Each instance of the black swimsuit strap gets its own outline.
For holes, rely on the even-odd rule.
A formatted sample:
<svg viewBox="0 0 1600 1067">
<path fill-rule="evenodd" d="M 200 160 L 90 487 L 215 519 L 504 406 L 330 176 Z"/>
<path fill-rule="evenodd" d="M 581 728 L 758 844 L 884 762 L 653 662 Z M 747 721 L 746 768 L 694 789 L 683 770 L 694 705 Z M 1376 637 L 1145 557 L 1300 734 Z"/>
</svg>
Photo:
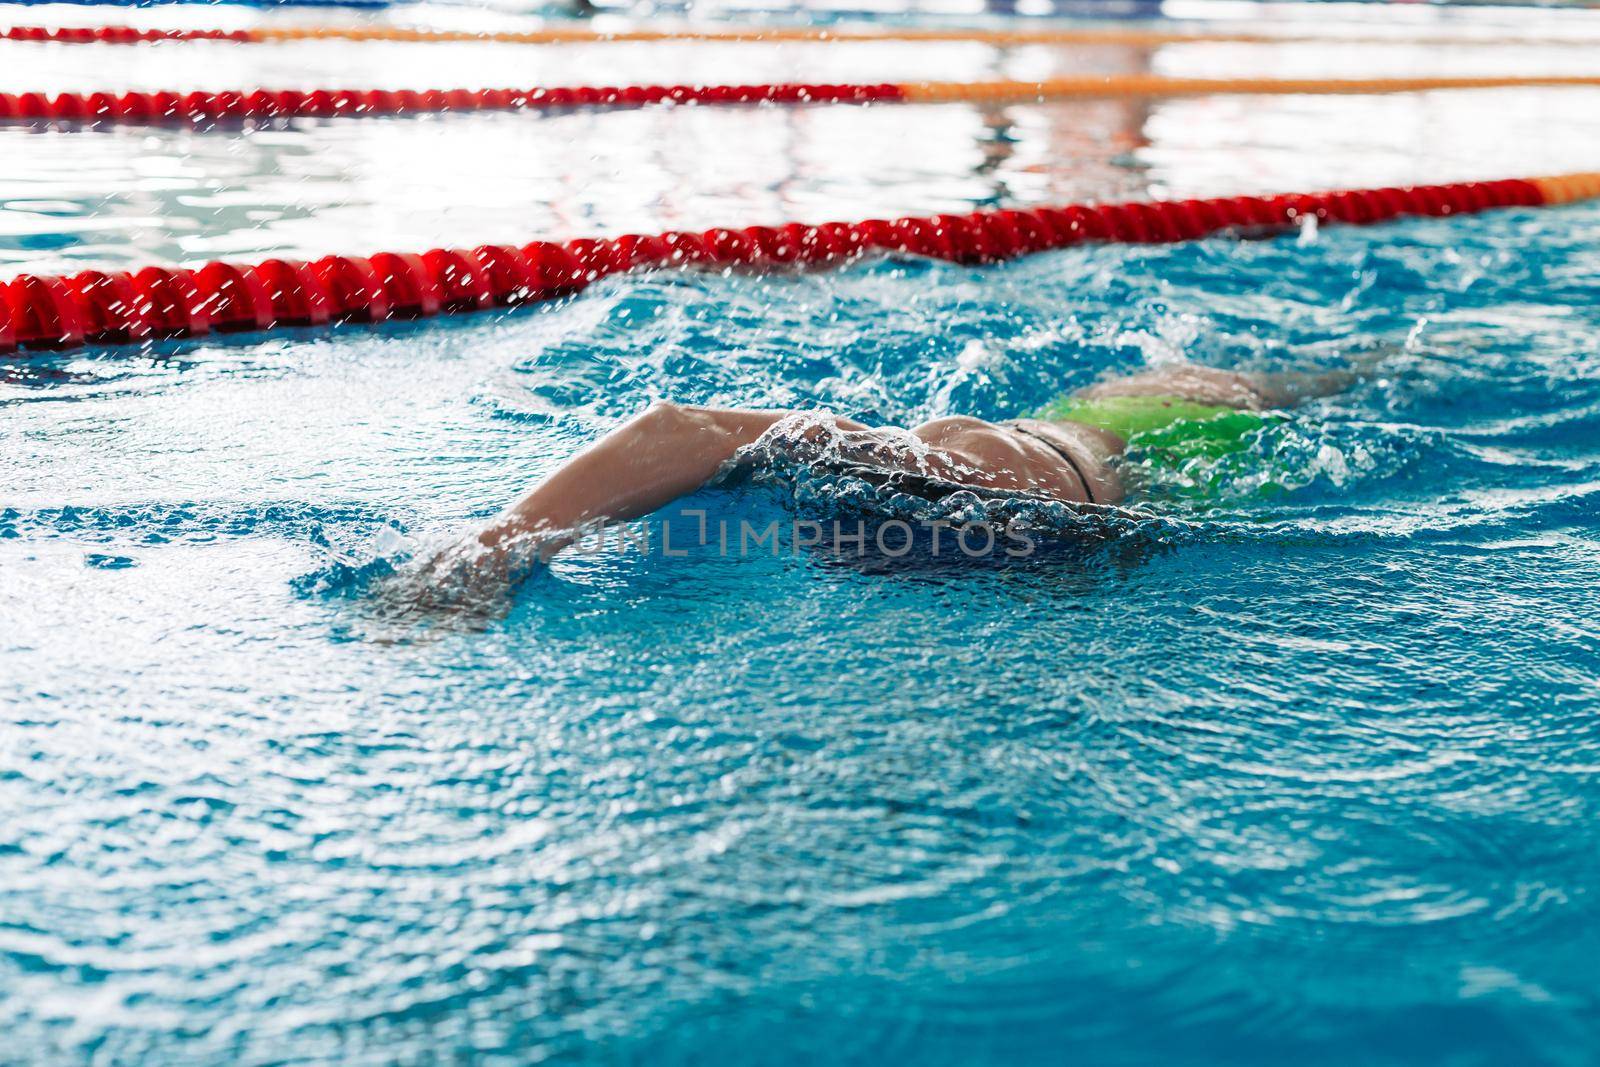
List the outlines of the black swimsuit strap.
<svg viewBox="0 0 1600 1067">
<path fill-rule="evenodd" d="M 823 460 L 810 463 L 811 468 L 824 473 L 860 479 L 877 488 L 902 493 L 935 503 L 959 493 L 970 493 L 993 499 L 1046 502 L 1059 500 L 1055 495 L 1025 490 L 1001 490 L 968 485 L 914 472 L 875 467 L 869 465 L 833 460 Z"/>
<path fill-rule="evenodd" d="M 1005 423 L 1006 428 L 1037 441 L 1062 458 L 1078 479 L 1083 488 L 1088 503 L 1097 504 L 1092 486 L 1076 458 L 1060 445 L 1044 435 L 1034 432 L 1015 422 Z"/>
</svg>

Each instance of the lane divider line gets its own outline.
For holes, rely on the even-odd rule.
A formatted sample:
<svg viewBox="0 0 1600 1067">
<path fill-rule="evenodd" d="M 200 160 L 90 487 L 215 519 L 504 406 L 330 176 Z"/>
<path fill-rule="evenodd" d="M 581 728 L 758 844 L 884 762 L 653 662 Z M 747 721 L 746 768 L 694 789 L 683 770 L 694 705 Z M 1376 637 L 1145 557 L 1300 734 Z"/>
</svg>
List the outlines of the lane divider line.
<svg viewBox="0 0 1600 1067">
<path fill-rule="evenodd" d="M 371 322 L 482 310 L 568 296 L 613 273 L 683 267 L 771 272 L 837 265 L 870 253 L 903 253 L 977 265 L 1088 242 L 1176 243 L 1218 234 L 1262 234 L 1292 229 L 1313 218 L 1326 223 L 1371 224 L 1407 215 L 1447 217 L 1505 207 L 1532 207 L 1600 197 L 1600 172 L 1559 176 L 1332 192 L 1032 208 L 815 225 L 756 226 L 578 240 L 351 256 L 329 255 L 311 262 L 277 257 L 251 264 L 212 261 L 196 268 L 152 266 L 130 271 L 85 270 L 69 276 L 25 274 L 0 285 L 0 353 L 25 348 L 61 349 L 349 322 Z"/>
<path fill-rule="evenodd" d="M 1218 31 L 1181 31 L 1098 27 L 1017 29 L 959 28 L 903 28 L 859 29 L 795 26 L 764 26 L 599 30 L 583 26 L 553 26 L 535 30 L 482 32 L 371 26 L 272 27 L 232 30 L 208 29 L 141 29 L 125 26 L 108 25 L 85 27 L 14 26 L 0 30 L 0 38 L 29 42 L 137 44 L 176 41 L 213 41 L 254 44 L 325 40 L 430 43 L 488 43 L 535 44 L 681 42 L 737 43 L 968 42 L 1004 46 L 1033 45 L 1101 45 L 1138 47 L 1189 43 L 1477 46 L 1538 45 L 1577 47 L 1600 44 L 1600 39 L 1535 37 L 1508 40 L 1439 35 L 1390 36 L 1380 35 L 1350 36 L 1270 34 Z"/>
<path fill-rule="evenodd" d="M 0 120 L 65 122 L 85 126 L 175 123 L 207 124 L 221 121 L 308 117 L 349 117 L 512 110 L 560 110 L 576 108 L 634 108 L 663 105 L 800 105 L 884 103 L 1017 102 L 1128 97 L 1176 97 L 1221 94 L 1290 95 L 1375 94 L 1449 90 L 1536 87 L 1600 87 L 1600 75 L 1372 78 L 1368 79 L 1235 79 L 1175 78 L 1147 75 L 1092 75 L 1033 81 L 866 83 L 786 83 L 739 85 L 654 85 L 467 90 L 265 90 L 207 92 L 143 91 L 44 94 L 40 92 L 0 93 Z"/>
<path fill-rule="evenodd" d="M 68 122 L 85 126 L 177 123 L 204 124 L 233 120 L 305 117 L 347 117 L 513 110 L 563 110 L 577 108 L 635 108 L 656 105 L 695 105 L 863 103 L 904 100 L 902 87 L 890 84 L 877 85 L 797 84 L 594 87 L 466 90 L 266 90 L 207 92 L 137 91 L 118 93 L 0 93 L 0 119 Z"/>
<path fill-rule="evenodd" d="M 1425 76 L 1358 78 L 1219 78 L 1175 77 L 1141 74 L 1064 76 L 1035 82 L 1019 81 L 958 82 L 930 81 L 899 84 L 902 100 L 921 103 L 978 100 L 1042 100 L 1079 97 L 1092 98 L 1133 96 L 1172 97 L 1221 94 L 1240 95 L 1325 95 L 1398 93 L 1445 90 L 1527 87 L 1600 87 L 1600 75 Z"/>
</svg>

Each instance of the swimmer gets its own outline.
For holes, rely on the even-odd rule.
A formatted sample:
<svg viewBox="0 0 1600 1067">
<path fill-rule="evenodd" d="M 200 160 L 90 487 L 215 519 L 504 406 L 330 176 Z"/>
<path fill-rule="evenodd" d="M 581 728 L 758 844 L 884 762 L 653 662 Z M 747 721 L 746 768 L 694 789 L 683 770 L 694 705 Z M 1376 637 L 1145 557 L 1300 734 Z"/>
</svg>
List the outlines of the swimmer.
<svg viewBox="0 0 1600 1067">
<path fill-rule="evenodd" d="M 646 515 L 714 481 L 751 454 L 748 447 L 762 441 L 795 458 L 930 500 L 961 491 L 1030 497 L 1079 505 L 1103 506 L 1121 503 L 1127 493 L 1114 461 L 1132 445 L 1165 447 L 1183 456 L 1218 456 L 1244 448 L 1249 435 L 1273 418 L 1272 410 L 1344 389 L 1361 376 L 1356 370 L 1317 374 L 1249 374 L 1185 364 L 1155 369 L 1098 384 L 1061 398 L 1031 416 L 997 423 L 964 416 L 941 417 L 909 429 L 875 428 L 829 413 L 701 407 L 658 402 L 579 453 L 481 529 L 434 558 L 422 572 L 425 584 L 437 591 L 451 582 L 480 593 L 514 584 L 520 569 L 545 561 L 575 541 L 586 524 L 626 522 Z"/>
</svg>

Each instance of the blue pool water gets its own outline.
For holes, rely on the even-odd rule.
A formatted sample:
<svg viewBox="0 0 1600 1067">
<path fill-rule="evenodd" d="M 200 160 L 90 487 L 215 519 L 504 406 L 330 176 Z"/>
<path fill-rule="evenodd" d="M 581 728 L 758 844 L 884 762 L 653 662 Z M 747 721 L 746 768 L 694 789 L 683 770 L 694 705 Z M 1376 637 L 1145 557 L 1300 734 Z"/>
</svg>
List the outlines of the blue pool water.
<svg viewBox="0 0 1600 1067">
<path fill-rule="evenodd" d="M 521 313 L 114 353 L 43 355 L 4 363 L 0 512 L 0 887 L 0 1059 L 189 1062 L 592 1059 L 600 1062 L 1589 1063 L 1600 1040 L 1600 682 L 1600 299 L 1600 210 L 1580 207 L 1166 248 L 1080 248 L 986 269 L 876 259 L 833 273 L 770 279 L 675 274 L 610 279 L 576 300 Z M 378 611 L 367 577 L 485 515 L 649 399 L 812 407 L 899 424 L 949 412 L 1004 418 L 1103 376 L 1179 359 L 1238 369 L 1335 368 L 1372 353 L 1382 358 L 1373 380 L 1298 411 L 1201 492 L 1159 476 L 1143 500 L 1160 518 L 1123 537 L 1066 544 L 1014 565 L 855 566 L 813 552 L 733 560 L 706 548 L 679 559 L 619 553 L 565 558 L 476 626 L 398 625 Z M 702 492 L 690 504 L 737 520 L 787 515 L 782 497 L 759 485 Z"/>
</svg>

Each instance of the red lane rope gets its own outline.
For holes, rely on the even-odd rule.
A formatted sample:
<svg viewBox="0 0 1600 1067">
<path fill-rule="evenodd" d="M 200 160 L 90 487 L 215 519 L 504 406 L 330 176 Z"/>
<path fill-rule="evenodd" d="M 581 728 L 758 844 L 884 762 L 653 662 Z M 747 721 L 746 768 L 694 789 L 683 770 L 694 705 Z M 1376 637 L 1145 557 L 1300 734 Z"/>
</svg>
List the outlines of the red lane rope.
<svg viewBox="0 0 1600 1067">
<path fill-rule="evenodd" d="M 567 296 L 612 273 L 676 266 L 773 270 L 836 264 L 873 251 L 909 253 L 965 263 L 984 263 L 1085 242 L 1171 243 L 1223 232 L 1263 232 L 1294 227 L 1304 218 L 1351 224 L 1375 223 L 1404 215 L 1448 216 L 1510 206 L 1536 206 L 1600 194 L 1600 175 L 1578 175 L 1556 179 L 1520 179 L 1308 194 L 1034 208 L 816 225 L 795 224 L 589 239 L 363 256 L 327 256 L 310 263 L 276 257 L 253 265 L 212 261 L 196 269 L 152 266 L 129 272 L 86 270 L 71 276 L 22 275 L 0 286 L 0 352 L 23 347 L 66 348 L 341 322 L 370 322 L 478 310 Z"/>
<path fill-rule="evenodd" d="M 261 39 L 251 30 L 181 29 L 168 30 L 154 29 L 141 29 L 125 26 L 69 27 L 14 26 L 0 30 L 0 38 L 21 41 L 83 44 L 92 43 L 130 44 L 167 41 L 224 41 L 236 43 L 254 43 Z"/>
<path fill-rule="evenodd" d="M 639 107 L 663 104 L 771 104 L 1004 102 L 1232 94 L 1364 94 L 1517 87 L 1600 87 L 1600 75 L 1418 76 L 1356 79 L 1182 78 L 1140 74 L 1099 74 L 1026 81 L 708 85 L 651 85 L 467 90 L 256 90 L 211 92 L 138 91 L 120 93 L 0 93 L 0 119 L 63 121 L 85 126 L 179 122 L 202 124 L 225 120 L 258 120 L 288 117 L 370 116 L 413 113 L 491 110 L 542 110 L 581 107 Z"/>
<path fill-rule="evenodd" d="M 906 90 L 900 85 L 786 83 L 749 85 L 592 87 L 465 90 L 272 90 L 205 92 L 136 91 L 120 93 L 0 93 L 0 119 L 67 121 L 85 124 L 136 124 L 300 117 L 361 116 L 456 111 L 542 109 L 585 107 L 636 107 L 654 104 L 859 103 L 906 100 Z"/>
<path fill-rule="evenodd" d="M 747 23 L 599 30 L 582 23 L 554 23 L 538 29 L 466 31 L 375 25 L 313 26 L 266 26 L 230 31 L 208 29 L 142 30 L 126 26 L 68 27 L 16 26 L 0 30 L 0 39 L 73 44 L 101 43 L 128 44 L 165 41 L 206 40 L 267 44 L 307 40 L 427 43 L 573 44 L 619 42 L 702 42 L 725 43 L 973 42 L 999 46 L 1040 45 L 1099 45 L 1143 47 L 1190 43 L 1258 44 L 1419 45 L 1457 46 L 1488 45 L 1548 45 L 1580 47 L 1597 43 L 1594 39 L 1563 37 L 1520 37 L 1508 40 L 1466 37 L 1456 34 L 1303 35 L 1220 30 L 1164 29 L 1152 25 L 1106 26 L 912 27 L 887 25 L 865 28 Z"/>
</svg>

